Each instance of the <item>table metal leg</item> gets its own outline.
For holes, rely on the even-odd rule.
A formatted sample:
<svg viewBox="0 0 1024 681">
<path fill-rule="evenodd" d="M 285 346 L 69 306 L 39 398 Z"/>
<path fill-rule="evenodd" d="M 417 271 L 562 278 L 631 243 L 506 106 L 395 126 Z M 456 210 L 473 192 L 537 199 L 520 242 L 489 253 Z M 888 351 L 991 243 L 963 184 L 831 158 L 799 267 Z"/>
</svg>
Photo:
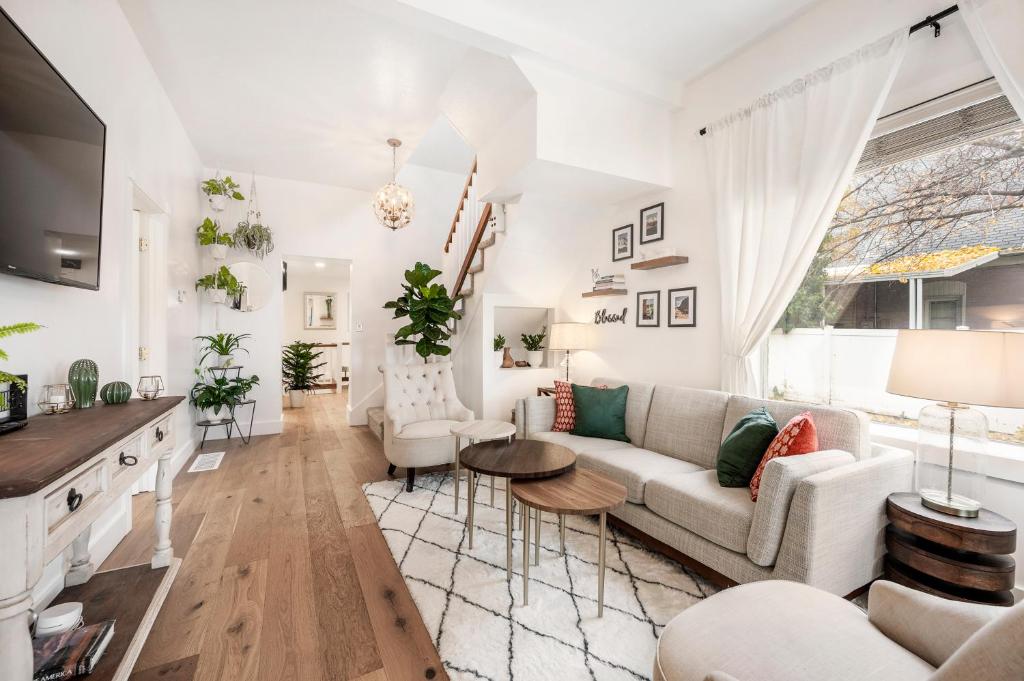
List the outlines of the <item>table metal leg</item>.
<svg viewBox="0 0 1024 681">
<path fill-rule="evenodd" d="M 530 521 L 529 512 L 530 510 L 528 506 L 522 505 L 522 513 L 524 525 L 523 536 L 523 606 L 528 605 L 528 584 L 529 574 L 530 552 L 529 527 Z"/>
<path fill-rule="evenodd" d="M 598 578 L 598 617 L 603 617 L 603 606 L 606 558 L 606 512 L 600 513 L 599 528 L 599 555 Z"/>
<path fill-rule="evenodd" d="M 512 541 L 513 525 L 513 502 L 510 481 L 506 479 L 506 542 L 507 576 L 507 581 L 511 582 L 512 576 L 512 551 L 513 545 Z"/>
<path fill-rule="evenodd" d="M 454 475 L 454 513 L 457 515 L 459 511 L 460 479 L 460 437 L 455 434 Z"/>
<path fill-rule="evenodd" d="M 565 514 L 559 514 L 559 524 L 560 546 L 560 555 L 565 556 Z"/>
<path fill-rule="evenodd" d="M 475 472 L 470 468 L 468 475 L 468 501 L 467 499 L 468 509 L 467 519 L 468 527 L 468 543 L 470 551 L 473 547 L 474 525 L 475 486 Z"/>
<path fill-rule="evenodd" d="M 535 530 L 534 545 L 535 553 L 534 564 L 539 566 L 540 550 L 540 541 L 541 519 L 541 511 L 537 508 L 535 517 L 536 525 Z"/>
<path fill-rule="evenodd" d="M 495 502 L 495 476 L 491 475 L 490 494 L 490 504 L 493 509 Z"/>
</svg>

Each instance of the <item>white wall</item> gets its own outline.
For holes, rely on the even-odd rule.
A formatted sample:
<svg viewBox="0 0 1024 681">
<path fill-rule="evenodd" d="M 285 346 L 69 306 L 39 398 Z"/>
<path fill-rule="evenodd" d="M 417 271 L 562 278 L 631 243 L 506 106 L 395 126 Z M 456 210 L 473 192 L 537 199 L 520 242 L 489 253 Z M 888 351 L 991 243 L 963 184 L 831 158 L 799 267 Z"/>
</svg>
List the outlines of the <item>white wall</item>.
<svg viewBox="0 0 1024 681">
<path fill-rule="evenodd" d="M 286 344 L 294 340 L 315 343 L 337 343 L 340 347 L 342 343 L 350 342 L 351 336 L 347 325 L 349 309 L 350 280 L 348 276 L 299 273 L 289 271 L 288 282 L 288 289 L 284 294 L 283 338 Z M 335 293 L 335 309 L 336 329 L 306 329 L 304 323 L 305 295 L 307 293 Z"/>
<path fill-rule="evenodd" d="M 258 193 L 263 219 L 275 231 L 275 250 L 260 264 L 278 278 L 283 256 L 304 256 L 350 260 L 353 330 L 351 342 L 350 423 L 365 424 L 365 408 L 383 403 L 378 365 L 384 361 L 384 338 L 402 325 L 382 308 L 385 301 L 400 295 L 404 272 L 419 260 L 439 267 L 441 250 L 466 177 L 407 164 L 399 173 L 398 181 L 410 189 L 416 201 L 416 216 L 410 227 L 394 232 L 379 225 L 372 212 L 370 192 L 257 175 Z M 285 339 L 283 325 L 284 301 L 279 285 L 273 298 L 264 309 L 251 313 L 232 311 L 220 306 L 204 305 L 203 330 L 253 333 L 245 365 L 261 377 L 261 385 L 253 395 L 257 402 L 255 433 L 281 432 L 280 350 Z M 249 173 L 224 170 L 242 184 L 242 192 L 248 195 Z M 246 258 L 239 250 L 231 250 L 227 263 Z"/>
</svg>

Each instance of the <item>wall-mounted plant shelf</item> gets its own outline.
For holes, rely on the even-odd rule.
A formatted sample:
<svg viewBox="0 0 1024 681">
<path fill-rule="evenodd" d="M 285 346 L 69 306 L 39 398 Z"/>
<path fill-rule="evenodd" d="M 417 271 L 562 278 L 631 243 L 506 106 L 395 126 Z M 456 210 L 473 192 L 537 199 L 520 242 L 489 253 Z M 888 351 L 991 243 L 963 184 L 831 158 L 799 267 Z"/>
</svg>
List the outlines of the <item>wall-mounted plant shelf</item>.
<svg viewBox="0 0 1024 681">
<path fill-rule="evenodd" d="M 582 297 L 585 298 L 607 296 L 627 295 L 628 291 L 627 289 L 602 289 L 591 291 L 583 292 Z"/>
<path fill-rule="evenodd" d="M 688 263 L 688 257 L 684 256 L 677 256 L 673 255 L 660 257 L 634 263 L 631 264 L 631 269 L 636 270 L 648 270 L 662 268 Z"/>
</svg>

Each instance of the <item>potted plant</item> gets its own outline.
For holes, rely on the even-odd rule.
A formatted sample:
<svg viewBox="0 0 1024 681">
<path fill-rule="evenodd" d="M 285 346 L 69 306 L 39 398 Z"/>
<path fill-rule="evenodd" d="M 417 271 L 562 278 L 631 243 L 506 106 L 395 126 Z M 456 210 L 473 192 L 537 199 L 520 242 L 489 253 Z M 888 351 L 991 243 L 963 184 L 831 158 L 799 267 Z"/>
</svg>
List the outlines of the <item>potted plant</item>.
<svg viewBox="0 0 1024 681">
<path fill-rule="evenodd" d="M 499 334 L 494 337 L 493 344 L 495 367 L 501 367 L 502 365 L 504 350 L 506 344 L 506 340 L 504 336 Z"/>
<path fill-rule="evenodd" d="M 205 180 L 201 184 L 202 191 L 207 195 L 209 204 L 213 210 L 219 212 L 225 210 L 228 199 L 239 200 L 244 200 L 244 196 L 238 191 L 239 185 L 229 176 L 221 179 L 218 174 L 216 177 Z"/>
<path fill-rule="evenodd" d="M 0 420 L 10 415 L 9 392 L 12 383 L 19 386 L 23 391 L 26 387 L 23 380 L 12 374 L 0 370 Z M 27 334 L 43 328 L 40 324 L 29 322 L 0 326 L 0 339 L 6 338 L 15 335 Z M 9 355 L 0 348 L 0 360 L 9 361 Z"/>
<path fill-rule="evenodd" d="M 251 221 L 249 216 L 238 224 L 232 235 L 233 243 L 236 248 L 243 248 L 248 250 L 254 255 L 261 259 L 274 250 L 273 234 L 272 229 L 261 223 L 261 215 L 256 212 Z"/>
<path fill-rule="evenodd" d="M 203 222 L 196 229 L 197 239 L 200 246 L 208 247 L 212 256 L 215 260 L 222 260 L 226 257 L 228 247 L 235 245 L 231 235 L 220 231 L 221 228 L 219 222 L 206 217 Z"/>
<path fill-rule="evenodd" d="M 546 326 L 544 326 L 539 334 L 521 334 L 521 340 L 527 352 L 527 360 L 531 367 L 540 367 L 544 360 L 543 343 L 546 337 Z"/>
<path fill-rule="evenodd" d="M 426 361 L 431 355 L 448 356 L 452 350 L 444 344 L 453 335 L 448 321 L 461 319 L 461 314 L 454 310 L 455 301 L 450 297 L 444 284 L 429 283 L 442 273 L 421 262 L 417 262 L 414 268 L 405 272 L 404 294 L 396 299 L 385 303 L 384 308 L 395 310 L 394 319 L 408 316 L 410 322 L 395 333 L 395 345 L 415 345 L 416 352 Z"/>
<path fill-rule="evenodd" d="M 198 336 L 194 340 L 206 341 L 199 362 L 201 366 L 210 355 L 215 355 L 218 361 L 215 368 L 226 368 L 231 366 L 233 359 L 233 353 L 238 350 L 248 353 L 246 349 L 241 347 L 241 342 L 251 337 L 251 334 L 218 333 L 214 335 Z"/>
<path fill-rule="evenodd" d="M 282 377 L 284 386 L 288 393 L 291 408 L 299 408 L 303 407 L 306 392 L 314 388 L 323 375 L 315 371 L 326 364 L 324 362 L 314 363 L 323 353 L 318 350 L 314 350 L 314 344 L 300 341 L 295 341 L 284 348 L 282 356 Z"/>
<path fill-rule="evenodd" d="M 222 265 L 216 273 L 205 275 L 197 280 L 195 286 L 196 290 L 202 290 L 206 292 L 211 303 L 225 303 L 229 296 L 233 298 L 241 295 L 245 288 L 230 271 L 227 266 Z"/>
<path fill-rule="evenodd" d="M 199 420 L 211 422 L 225 422 L 230 420 L 234 407 L 243 401 L 254 386 L 259 384 L 259 376 L 229 378 L 225 376 L 216 376 L 208 381 L 203 379 L 200 369 L 196 369 L 196 373 L 200 380 L 196 382 L 190 392 L 190 402 L 199 412 Z"/>
</svg>

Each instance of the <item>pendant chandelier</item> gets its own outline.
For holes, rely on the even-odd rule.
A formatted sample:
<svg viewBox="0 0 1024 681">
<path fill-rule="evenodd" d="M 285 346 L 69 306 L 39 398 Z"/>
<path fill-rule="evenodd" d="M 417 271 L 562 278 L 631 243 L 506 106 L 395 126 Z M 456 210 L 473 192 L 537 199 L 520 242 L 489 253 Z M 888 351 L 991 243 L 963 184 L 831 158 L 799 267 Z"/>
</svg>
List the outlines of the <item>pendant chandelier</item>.
<svg viewBox="0 0 1024 681">
<path fill-rule="evenodd" d="M 378 221 L 384 226 L 394 230 L 407 226 L 413 218 L 415 209 L 415 203 L 410 191 L 396 182 L 396 152 L 401 143 L 399 139 L 391 138 L 386 141 L 392 147 L 393 163 L 392 180 L 377 191 L 373 201 L 374 212 Z"/>
</svg>

